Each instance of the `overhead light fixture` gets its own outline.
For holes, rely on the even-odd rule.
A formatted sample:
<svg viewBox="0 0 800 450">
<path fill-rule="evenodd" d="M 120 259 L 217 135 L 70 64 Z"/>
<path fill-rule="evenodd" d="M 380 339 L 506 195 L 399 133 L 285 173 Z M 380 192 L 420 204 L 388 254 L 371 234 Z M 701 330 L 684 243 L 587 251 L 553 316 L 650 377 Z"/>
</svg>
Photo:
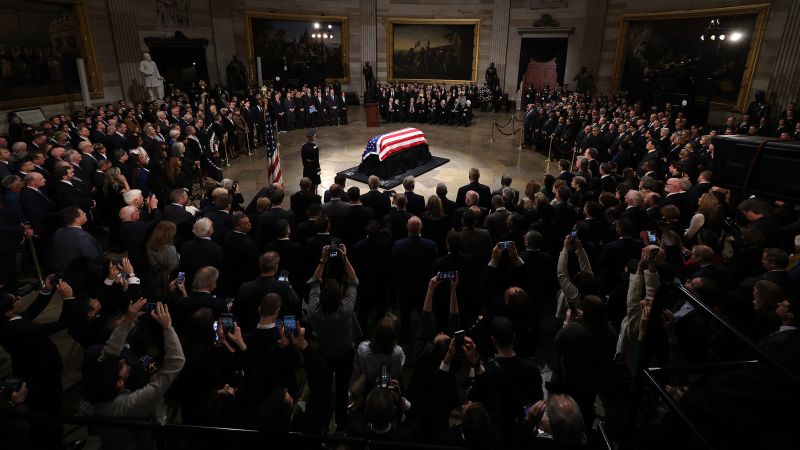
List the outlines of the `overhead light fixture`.
<svg viewBox="0 0 800 450">
<path fill-rule="evenodd" d="M 716 37 L 714 37 L 716 36 L 712 34 L 710 37 L 710 38 L 712 41 L 715 40 Z"/>
<path fill-rule="evenodd" d="M 332 29 L 333 28 L 332 25 L 329 24 L 327 27 L 328 29 Z"/>
<path fill-rule="evenodd" d="M 314 28 L 317 29 L 321 28 L 320 27 L 320 24 L 317 22 L 314 23 Z"/>
<path fill-rule="evenodd" d="M 725 34 L 721 34 L 719 37 L 720 40 L 725 40 L 726 36 Z"/>
<path fill-rule="evenodd" d="M 733 32 L 730 37 L 730 40 L 735 42 L 740 40 L 743 36 L 742 37 L 742 33 L 738 32 Z"/>
<path fill-rule="evenodd" d="M 705 39 L 705 35 L 701 35 L 700 38 L 701 41 L 704 41 Z"/>
</svg>

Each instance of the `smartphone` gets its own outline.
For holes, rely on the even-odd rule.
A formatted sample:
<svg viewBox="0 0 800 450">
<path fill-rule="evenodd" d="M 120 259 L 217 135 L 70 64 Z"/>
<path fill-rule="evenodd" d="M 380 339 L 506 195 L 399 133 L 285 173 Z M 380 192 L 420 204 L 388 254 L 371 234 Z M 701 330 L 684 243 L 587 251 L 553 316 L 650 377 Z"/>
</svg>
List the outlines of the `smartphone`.
<svg viewBox="0 0 800 450">
<path fill-rule="evenodd" d="M 289 281 L 288 277 L 289 275 L 289 271 L 285 270 L 282 270 L 279 274 L 277 278 L 278 281 L 283 282 L 287 282 Z"/>
<path fill-rule="evenodd" d="M 219 340 L 219 336 L 218 334 L 219 324 L 217 320 L 213 321 L 212 326 L 214 338 L 214 343 L 217 343 Z"/>
<path fill-rule="evenodd" d="M 288 315 L 284 317 L 283 321 L 284 331 L 284 336 L 288 336 L 291 334 L 297 336 L 297 324 L 296 317 Z"/>
<path fill-rule="evenodd" d="M 155 310 L 156 308 L 156 303 L 154 302 L 146 302 L 141 309 L 142 312 L 150 312 Z"/>
<path fill-rule="evenodd" d="M 60 282 L 61 278 L 61 274 L 59 273 L 55 273 L 49 276 L 49 281 L 52 286 L 55 286 Z"/>
<path fill-rule="evenodd" d="M 456 272 L 454 271 L 448 271 L 446 272 L 439 272 L 438 276 L 440 281 L 441 280 L 445 280 L 452 279 L 455 277 Z"/>
<path fill-rule="evenodd" d="M 15 378 L 7 378 L 3 383 L 3 391 L 10 392 L 18 392 L 22 387 L 24 381 L 20 378 Z"/>
<path fill-rule="evenodd" d="M 464 344 L 465 330 L 461 329 L 463 330 L 456 331 L 454 335 L 456 350 L 457 351 L 461 351 L 462 348 Z"/>
<path fill-rule="evenodd" d="M 570 237 L 573 238 L 577 237 L 578 231 L 579 230 L 572 230 L 569 234 Z"/>
<path fill-rule="evenodd" d="M 185 272 L 179 272 L 176 280 L 177 284 L 183 284 L 185 281 Z"/>
<path fill-rule="evenodd" d="M 330 258 L 337 257 L 338 255 L 338 248 L 332 247 L 331 248 L 329 252 L 329 256 Z"/>
<path fill-rule="evenodd" d="M 658 240 L 655 231 L 648 230 L 647 233 L 649 244 L 657 244 Z"/>
<path fill-rule="evenodd" d="M 116 258 L 112 258 L 111 261 L 112 265 L 117 266 L 121 266 L 122 264 L 122 259 Z"/>
<path fill-rule="evenodd" d="M 221 314 L 221 319 L 223 330 L 233 334 L 234 331 L 234 318 L 233 314 L 227 313 Z"/>
<path fill-rule="evenodd" d="M 513 244 L 513 242 L 511 241 L 502 241 L 498 243 L 498 247 L 501 249 L 508 249 L 512 248 Z"/>
</svg>

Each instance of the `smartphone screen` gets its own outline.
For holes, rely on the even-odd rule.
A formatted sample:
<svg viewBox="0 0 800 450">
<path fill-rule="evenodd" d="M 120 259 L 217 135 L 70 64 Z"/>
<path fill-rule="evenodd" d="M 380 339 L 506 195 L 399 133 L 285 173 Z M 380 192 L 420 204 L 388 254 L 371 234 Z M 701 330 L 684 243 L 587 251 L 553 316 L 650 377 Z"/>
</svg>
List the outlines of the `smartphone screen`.
<svg viewBox="0 0 800 450">
<path fill-rule="evenodd" d="M 219 324 L 218 326 L 218 321 L 213 321 L 212 325 L 214 337 L 214 341 L 216 344 L 219 340 L 218 330 Z"/>
<path fill-rule="evenodd" d="M 578 230 L 572 230 L 570 233 L 570 237 L 577 237 Z"/>
<path fill-rule="evenodd" d="M 650 244 L 656 244 L 657 242 L 657 236 L 655 232 L 653 231 L 647 231 L 648 239 Z"/>
<path fill-rule="evenodd" d="M 454 336 L 456 348 L 457 351 L 461 350 L 462 347 L 464 343 L 465 330 L 458 330 L 460 331 L 456 331 Z"/>
<path fill-rule="evenodd" d="M 226 313 L 221 315 L 221 319 L 222 325 L 224 330 L 230 333 L 233 333 L 234 329 L 234 318 L 232 314 Z"/>
<path fill-rule="evenodd" d="M 500 242 L 499 243 L 499 248 L 502 249 L 510 249 L 512 246 L 512 241 L 502 241 Z"/>
<path fill-rule="evenodd" d="M 297 332 L 297 322 L 295 316 L 290 316 L 288 315 L 284 317 L 283 323 L 284 327 L 284 335 L 287 336 L 291 334 L 296 336 Z"/>
<path fill-rule="evenodd" d="M 177 283 L 179 284 L 183 284 L 185 281 L 185 272 L 179 272 L 177 278 Z"/>
<path fill-rule="evenodd" d="M 288 282 L 288 280 L 289 272 L 286 270 L 282 270 L 279 274 L 277 278 L 278 281 L 283 282 Z"/>
</svg>

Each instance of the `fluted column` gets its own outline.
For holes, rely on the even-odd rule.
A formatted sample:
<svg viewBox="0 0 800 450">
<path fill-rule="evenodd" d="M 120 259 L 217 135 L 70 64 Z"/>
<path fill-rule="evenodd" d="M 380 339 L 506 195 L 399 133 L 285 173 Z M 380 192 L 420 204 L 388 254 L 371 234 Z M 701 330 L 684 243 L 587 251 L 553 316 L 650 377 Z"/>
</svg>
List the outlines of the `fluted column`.
<svg viewBox="0 0 800 450">
<path fill-rule="evenodd" d="M 223 85 L 227 85 L 226 66 L 235 53 L 235 44 L 231 3 L 227 0 L 210 0 L 210 4 L 215 53 L 217 64 L 217 81 Z M 243 55 L 238 55 L 240 60 L 244 62 L 248 59 Z M 250 73 L 251 81 L 255 75 Z M 254 68 L 248 67 L 248 71 Z"/>
<path fill-rule="evenodd" d="M 119 68 L 122 92 L 124 97 L 127 101 L 141 101 L 144 97 L 143 77 L 139 71 L 139 63 L 142 59 L 142 50 L 134 18 L 134 0 L 108 0 L 109 19 L 113 33 L 113 40 Z"/>
<path fill-rule="evenodd" d="M 798 81 L 798 73 L 800 73 L 800 1 L 792 1 L 781 40 L 780 46 L 773 67 L 768 89 L 772 103 L 772 114 L 777 117 L 781 109 L 785 108 L 788 103 L 800 100 L 800 81 Z"/>
<path fill-rule="evenodd" d="M 505 92 L 505 80 L 507 61 L 508 33 L 509 29 L 510 5 L 510 0 L 495 0 L 492 21 L 492 26 L 491 30 L 492 38 L 490 54 L 490 62 L 494 62 L 502 88 Z M 481 70 L 486 68 L 479 68 L 478 80 L 481 81 Z"/>
<path fill-rule="evenodd" d="M 373 0 L 361 0 L 360 4 L 361 16 L 361 58 L 362 66 L 365 62 L 369 62 L 373 67 L 373 74 L 378 77 L 377 66 L 377 3 Z M 363 95 L 363 78 L 361 70 L 356 74 L 362 81 L 358 84 L 360 93 Z"/>
<path fill-rule="evenodd" d="M 608 2 L 608 0 L 593 0 L 590 4 L 590 9 L 586 15 L 585 29 L 581 49 L 580 66 L 587 66 L 588 72 L 597 80 L 603 40 L 602 37 L 605 30 Z M 570 83 L 571 80 L 565 80 L 565 83 Z M 575 86 L 570 87 L 575 88 Z"/>
</svg>

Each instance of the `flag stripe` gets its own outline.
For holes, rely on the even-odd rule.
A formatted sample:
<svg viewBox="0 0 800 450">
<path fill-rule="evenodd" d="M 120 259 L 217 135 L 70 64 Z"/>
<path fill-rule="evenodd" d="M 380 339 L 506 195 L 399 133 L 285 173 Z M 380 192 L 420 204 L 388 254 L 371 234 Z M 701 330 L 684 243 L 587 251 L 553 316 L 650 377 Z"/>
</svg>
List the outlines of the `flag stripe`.
<svg viewBox="0 0 800 450">
<path fill-rule="evenodd" d="M 376 136 L 370 139 L 362 155 L 362 159 L 366 159 L 369 155 L 374 154 L 378 156 L 381 162 L 390 156 L 401 151 L 414 146 L 426 143 L 426 138 L 421 130 L 414 128 L 405 128 L 384 134 Z"/>
</svg>

